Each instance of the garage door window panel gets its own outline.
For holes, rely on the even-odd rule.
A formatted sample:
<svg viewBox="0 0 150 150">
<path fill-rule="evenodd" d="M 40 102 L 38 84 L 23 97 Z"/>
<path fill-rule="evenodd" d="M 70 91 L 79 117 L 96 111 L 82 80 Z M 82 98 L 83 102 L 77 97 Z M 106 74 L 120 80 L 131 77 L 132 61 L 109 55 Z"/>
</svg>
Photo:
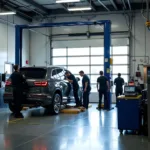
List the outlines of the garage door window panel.
<svg viewBox="0 0 150 150">
<path fill-rule="evenodd" d="M 98 64 L 103 65 L 104 63 L 104 56 L 92 57 L 91 55 L 91 65 L 100 65 Z"/>
<path fill-rule="evenodd" d="M 121 73 L 122 74 L 128 74 L 129 71 L 127 70 L 129 70 L 128 65 L 113 65 L 112 69 L 112 73 L 115 74 Z"/>
<path fill-rule="evenodd" d="M 128 64 L 128 56 L 113 56 L 113 64 Z"/>
<path fill-rule="evenodd" d="M 61 49 L 54 49 L 52 50 L 53 54 L 53 57 L 58 56 L 66 56 L 67 52 L 66 48 L 62 49 L 64 48 L 59 48 Z"/>
<path fill-rule="evenodd" d="M 91 75 L 91 83 L 97 83 L 97 78 L 101 75 L 98 74 L 96 75 Z"/>
<path fill-rule="evenodd" d="M 104 47 L 91 47 L 91 55 L 104 55 Z"/>
<path fill-rule="evenodd" d="M 91 74 L 99 74 L 99 72 L 104 70 L 104 66 L 91 66 Z"/>
<path fill-rule="evenodd" d="M 66 66 L 67 65 L 66 62 L 67 61 L 66 57 L 59 57 L 61 58 L 57 57 L 55 57 L 51 60 L 53 60 L 53 65 L 62 65 Z"/>
<path fill-rule="evenodd" d="M 89 57 L 68 57 L 68 65 L 89 65 Z"/>
<path fill-rule="evenodd" d="M 115 55 L 128 55 L 129 51 L 128 49 L 130 48 L 127 46 L 120 46 L 114 47 L 113 45 L 112 50 L 112 54 Z"/>
<path fill-rule="evenodd" d="M 97 92 L 97 84 L 95 83 L 96 84 L 91 84 L 91 92 Z"/>
<path fill-rule="evenodd" d="M 90 70 L 89 66 L 68 66 L 68 70 L 72 72 L 71 73 L 75 74 L 79 74 L 79 71 L 84 70 L 84 71 L 86 74 L 90 74 Z"/>
<path fill-rule="evenodd" d="M 68 56 L 89 56 L 89 47 L 85 48 L 68 48 Z"/>
</svg>

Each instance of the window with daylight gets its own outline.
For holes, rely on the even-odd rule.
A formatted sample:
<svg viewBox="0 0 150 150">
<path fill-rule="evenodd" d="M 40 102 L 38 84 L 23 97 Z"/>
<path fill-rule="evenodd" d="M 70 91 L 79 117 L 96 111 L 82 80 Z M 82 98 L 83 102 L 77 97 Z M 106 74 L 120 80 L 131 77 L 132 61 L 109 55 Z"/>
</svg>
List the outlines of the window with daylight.
<svg viewBox="0 0 150 150">
<path fill-rule="evenodd" d="M 115 65 L 116 64 L 128 64 L 128 56 L 112 56 L 113 60 L 113 64 Z"/>
<path fill-rule="evenodd" d="M 104 47 L 91 47 L 91 55 L 104 55 Z"/>
<path fill-rule="evenodd" d="M 90 70 L 89 66 L 77 66 L 79 67 L 75 66 L 68 66 L 68 70 L 72 71 L 70 72 L 74 74 L 79 74 L 79 71 L 84 70 L 84 71 L 86 74 L 90 74 L 90 72 L 89 68 Z"/>
<path fill-rule="evenodd" d="M 54 49 L 52 50 L 53 56 L 66 56 L 66 51 L 67 53 L 66 48 L 61 48 L 63 49 Z"/>
<path fill-rule="evenodd" d="M 67 62 L 66 59 L 67 61 L 66 57 L 56 57 L 55 59 L 55 57 L 51 60 L 54 62 L 51 62 L 55 65 L 60 66 L 64 65 L 62 66 L 67 65 Z"/>
<path fill-rule="evenodd" d="M 68 56 L 89 56 L 89 48 L 68 48 Z"/>
<path fill-rule="evenodd" d="M 76 65 L 74 66 L 79 65 L 89 65 L 89 57 L 68 57 L 68 65 Z"/>
<path fill-rule="evenodd" d="M 91 81 L 92 91 L 93 92 L 97 92 L 96 86 L 97 78 L 99 77 L 99 73 L 100 71 L 104 71 L 104 47 L 89 47 L 77 48 L 73 47 L 75 48 L 67 48 L 53 49 L 52 62 L 53 65 L 57 65 L 65 67 L 77 77 L 79 77 L 79 71 L 82 70 L 88 75 Z M 129 47 L 127 46 L 112 46 L 111 49 L 111 54 L 113 59 L 112 72 L 112 80 L 114 80 L 117 76 L 118 73 L 121 73 L 123 78 L 124 78 L 125 82 L 128 81 L 129 67 Z M 113 93 L 115 90 L 115 86 L 113 86 Z M 81 80 L 80 82 L 80 87 L 81 85 Z"/>
<path fill-rule="evenodd" d="M 118 46 L 116 47 L 112 47 L 111 51 L 112 49 L 112 54 L 115 55 L 128 55 L 129 54 L 128 47 L 129 46 Z"/>
</svg>

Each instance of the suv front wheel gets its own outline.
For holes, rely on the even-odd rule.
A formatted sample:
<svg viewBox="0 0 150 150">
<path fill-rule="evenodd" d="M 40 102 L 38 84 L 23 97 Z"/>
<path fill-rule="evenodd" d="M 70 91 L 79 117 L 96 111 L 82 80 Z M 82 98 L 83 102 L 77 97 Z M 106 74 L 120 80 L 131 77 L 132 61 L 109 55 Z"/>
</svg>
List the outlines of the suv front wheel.
<svg viewBox="0 0 150 150">
<path fill-rule="evenodd" d="M 62 100 L 60 94 L 56 93 L 53 98 L 52 104 L 47 107 L 47 108 L 51 113 L 57 115 L 55 114 L 59 114 L 61 107 L 61 102 Z"/>
</svg>

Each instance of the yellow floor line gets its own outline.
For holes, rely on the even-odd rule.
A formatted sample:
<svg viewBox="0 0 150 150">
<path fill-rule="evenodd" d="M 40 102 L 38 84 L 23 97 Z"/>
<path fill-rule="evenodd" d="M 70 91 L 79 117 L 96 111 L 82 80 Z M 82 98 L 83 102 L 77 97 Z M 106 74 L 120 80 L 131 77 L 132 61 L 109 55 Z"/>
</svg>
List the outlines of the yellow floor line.
<svg viewBox="0 0 150 150">
<path fill-rule="evenodd" d="M 8 121 L 8 123 L 16 123 L 18 121 L 23 120 L 23 118 L 19 118 L 21 119 L 17 119 Z"/>
<path fill-rule="evenodd" d="M 23 107 L 22 111 L 23 110 L 28 110 L 30 108 L 26 107 Z"/>
</svg>

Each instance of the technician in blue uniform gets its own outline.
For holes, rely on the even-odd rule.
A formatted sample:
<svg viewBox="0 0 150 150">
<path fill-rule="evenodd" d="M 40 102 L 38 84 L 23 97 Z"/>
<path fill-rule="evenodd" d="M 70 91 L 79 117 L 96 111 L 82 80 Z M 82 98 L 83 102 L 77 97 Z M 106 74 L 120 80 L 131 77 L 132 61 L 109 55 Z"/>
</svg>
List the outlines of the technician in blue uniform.
<svg viewBox="0 0 150 150">
<path fill-rule="evenodd" d="M 70 82 L 72 84 L 73 88 L 74 96 L 76 104 L 76 107 L 79 107 L 80 105 L 79 96 L 78 95 L 79 87 L 78 82 L 73 74 L 72 74 L 68 71 L 66 71 L 65 75 L 67 78 L 65 79 L 69 81 L 67 82 Z"/>
<path fill-rule="evenodd" d="M 87 110 L 88 109 L 89 101 L 89 97 L 91 89 L 91 87 L 90 83 L 91 85 L 89 77 L 85 74 L 84 75 L 84 71 L 80 71 L 79 73 L 82 78 L 83 76 L 82 80 L 83 94 L 83 108 L 84 106 Z"/>
<path fill-rule="evenodd" d="M 124 80 L 121 76 L 121 73 L 118 73 L 118 77 L 114 80 L 114 85 L 116 85 L 116 91 L 115 89 L 116 98 L 116 102 L 117 104 L 117 98 L 118 96 L 123 94 L 123 90 Z M 116 106 L 117 106 L 118 105 L 116 105 Z"/>
<path fill-rule="evenodd" d="M 26 80 L 23 75 L 19 72 L 19 67 L 18 65 L 14 65 L 14 71 L 11 75 L 10 77 L 13 89 L 14 102 L 15 108 L 15 117 L 20 118 L 21 116 L 21 118 L 23 117 L 21 113 L 20 114 L 20 109 L 22 104 L 23 96 L 24 82 L 25 84 Z"/>
<path fill-rule="evenodd" d="M 97 78 L 97 89 L 99 93 L 99 104 L 97 109 L 101 109 L 102 99 L 103 94 L 104 96 L 104 108 L 107 108 L 108 101 L 107 97 L 107 93 L 109 89 L 109 83 L 107 77 L 106 78 L 103 74 L 103 71 L 100 71 L 100 77 Z"/>
</svg>

